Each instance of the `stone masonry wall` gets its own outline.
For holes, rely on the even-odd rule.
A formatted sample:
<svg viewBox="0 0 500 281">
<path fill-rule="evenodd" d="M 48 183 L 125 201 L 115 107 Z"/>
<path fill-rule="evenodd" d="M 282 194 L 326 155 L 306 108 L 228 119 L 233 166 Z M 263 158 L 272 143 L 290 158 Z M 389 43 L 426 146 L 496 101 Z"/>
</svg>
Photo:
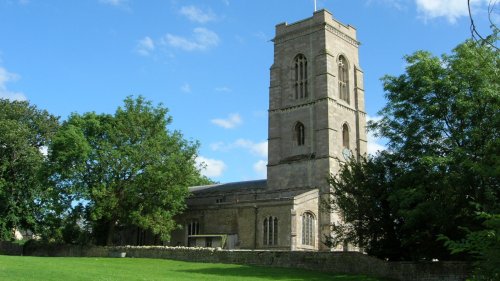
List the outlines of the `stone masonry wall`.
<svg viewBox="0 0 500 281">
<path fill-rule="evenodd" d="M 394 280 L 411 281 L 464 281 L 470 272 L 469 264 L 462 262 L 437 262 L 427 263 L 405 262 L 388 262 L 356 252 L 321 252 L 287 251 L 243 250 L 221 250 L 210 248 L 199 248 L 154 246 L 88 247 L 61 245 L 34 245 L 24 249 L 24 255 L 43 256 L 72 256 L 95 257 L 118 257 L 123 256 L 137 258 L 144 258 L 167 259 L 197 262 L 241 264 L 290 268 L 298 268 L 326 272 L 345 274 L 359 274 L 389 278 Z"/>
</svg>

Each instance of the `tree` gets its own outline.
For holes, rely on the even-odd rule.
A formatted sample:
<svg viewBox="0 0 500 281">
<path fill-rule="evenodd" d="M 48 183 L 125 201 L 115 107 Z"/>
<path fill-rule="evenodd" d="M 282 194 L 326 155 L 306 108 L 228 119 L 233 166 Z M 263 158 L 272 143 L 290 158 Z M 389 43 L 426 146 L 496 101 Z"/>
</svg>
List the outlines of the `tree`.
<svg viewBox="0 0 500 281">
<path fill-rule="evenodd" d="M 488 18 L 490 25 L 491 30 L 493 31 L 491 35 L 485 36 L 479 32 L 472 15 L 471 0 L 467 0 L 468 11 L 470 23 L 470 27 L 471 35 L 472 40 L 481 44 L 486 44 L 490 47 L 494 49 L 499 50 L 497 46 L 497 40 L 491 40 L 496 38 L 500 30 L 497 26 L 495 22 L 495 16 L 497 16 L 495 12 L 497 9 L 498 0 L 491 0 L 488 5 Z"/>
<path fill-rule="evenodd" d="M 500 270 L 499 266 L 500 262 L 500 214 L 493 215 L 485 213 L 479 213 L 477 217 L 483 220 L 483 229 L 472 231 L 466 228 L 462 229 L 466 232 L 465 238 L 459 241 L 453 241 L 444 236 L 439 239 L 445 241 L 445 245 L 454 253 L 468 253 L 475 257 L 474 265 L 475 271 L 472 280 L 482 280 L 487 281 L 500 279 Z"/>
<path fill-rule="evenodd" d="M 13 239 L 13 230 L 18 229 L 30 230 L 39 233 L 42 229 L 43 215 L 50 212 L 46 205 L 52 195 L 43 174 L 46 158 L 44 151 L 49 143 L 51 138 L 56 132 L 59 126 L 58 118 L 43 110 L 39 109 L 25 101 L 12 101 L 5 99 L 0 99 L 0 240 L 8 240 Z"/>
<path fill-rule="evenodd" d="M 477 203 L 485 211 L 500 211 L 500 207 L 498 203 L 499 187 L 500 160 L 497 155 L 500 147 L 499 131 L 500 127 L 500 87 L 498 82 L 500 57 L 498 51 L 470 41 L 466 41 L 453 50 L 452 56 L 444 55 L 440 59 L 428 53 L 420 51 L 406 58 L 408 65 L 406 73 L 398 77 L 387 76 L 383 78 L 384 88 L 387 92 L 388 104 L 381 110 L 382 120 L 371 125 L 381 136 L 389 139 L 388 148 L 399 155 L 399 162 L 415 171 L 419 169 L 423 171 L 426 178 L 439 185 L 436 189 L 441 191 L 445 188 L 452 188 L 447 195 L 456 196 L 448 199 L 454 200 L 459 206 L 467 205 L 471 202 Z M 474 212 L 464 215 L 467 217 Z"/>
<path fill-rule="evenodd" d="M 187 187 L 207 180 L 201 177 L 195 163 L 198 143 L 185 140 L 180 132 L 166 129 L 172 120 L 166 108 L 160 105 L 154 107 L 151 102 L 139 97 L 135 99 L 128 97 L 124 102 L 124 106 L 118 108 L 114 115 L 90 113 L 71 115 L 54 138 L 49 150 L 53 172 L 52 179 L 60 189 L 70 189 L 74 196 L 73 200 L 80 203 L 79 207 L 85 209 L 86 219 L 90 222 L 97 244 L 112 245 L 116 228 L 123 226 L 134 226 L 150 230 L 165 240 L 169 240 L 169 234 L 176 226 L 173 217 L 184 209 L 184 200 L 188 193 Z"/>
<path fill-rule="evenodd" d="M 347 243 L 356 245 L 366 250 L 369 255 L 395 260 L 402 259 L 401 232 L 401 220 L 394 211 L 391 197 L 394 186 L 393 176 L 397 174 L 395 166 L 391 163 L 390 155 L 384 152 L 376 157 L 362 157 L 358 160 L 352 159 L 343 164 L 338 174 L 330 176 L 328 180 L 331 188 L 331 201 L 328 205 L 337 213 L 341 213 L 341 221 L 334 226 L 335 235 L 327 239 L 331 246 Z"/>
<path fill-rule="evenodd" d="M 385 173 L 385 189 L 374 188 L 371 199 L 379 197 L 387 198 L 388 210 L 395 223 L 387 225 L 381 238 L 387 244 L 400 245 L 398 256 L 402 259 L 447 259 L 451 256 L 442 241 L 436 241 L 440 234 L 455 240 L 464 238 L 464 234 L 458 227 L 466 227 L 472 231 L 482 229 L 482 222 L 475 217 L 477 210 L 497 215 L 500 211 L 499 159 L 500 144 L 499 135 L 500 123 L 499 52 L 488 45 L 467 41 L 455 48 L 451 55 L 443 55 L 440 59 L 423 50 L 405 58 L 407 63 L 406 73 L 399 76 L 386 76 L 382 79 L 388 103 L 380 112 L 382 119 L 369 125 L 377 135 L 388 139 L 388 151 L 365 163 L 359 163 L 366 173 L 373 174 L 373 170 L 381 176 Z M 333 182 L 332 187 L 335 193 L 347 192 L 353 202 L 360 202 L 364 199 L 352 191 Z M 362 232 L 356 233 L 357 220 L 347 217 L 345 224 L 353 225 L 350 236 L 365 235 L 365 239 L 374 239 Z M 361 219 L 368 226 L 362 230 L 370 232 L 372 227 L 377 228 L 383 217 L 379 216 L 371 220 Z M 394 257 L 394 253 L 377 252 L 373 246 L 382 241 L 364 241 L 370 251 L 376 251 L 380 257 Z M 346 181 L 342 171 L 336 181 Z M 345 165 L 343 169 L 352 169 L 355 164 Z M 352 208 L 343 207 L 342 211 L 347 214 Z M 368 188 L 355 182 L 357 189 Z M 381 166 L 382 172 L 368 165 Z M 385 235 L 396 231 L 396 236 Z M 343 206 L 334 201 L 337 207 Z M 365 209 L 358 212 L 371 210 Z"/>
</svg>

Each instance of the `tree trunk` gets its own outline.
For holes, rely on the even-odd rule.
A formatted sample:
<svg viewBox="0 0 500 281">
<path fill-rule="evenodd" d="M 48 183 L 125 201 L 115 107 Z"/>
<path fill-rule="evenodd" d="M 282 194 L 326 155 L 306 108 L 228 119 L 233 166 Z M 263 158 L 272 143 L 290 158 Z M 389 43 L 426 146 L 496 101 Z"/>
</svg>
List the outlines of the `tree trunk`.
<svg viewBox="0 0 500 281">
<path fill-rule="evenodd" d="M 107 225 L 106 238 L 106 246 L 112 246 L 113 244 L 113 240 L 115 229 L 116 221 L 114 220 L 110 220 Z"/>
</svg>

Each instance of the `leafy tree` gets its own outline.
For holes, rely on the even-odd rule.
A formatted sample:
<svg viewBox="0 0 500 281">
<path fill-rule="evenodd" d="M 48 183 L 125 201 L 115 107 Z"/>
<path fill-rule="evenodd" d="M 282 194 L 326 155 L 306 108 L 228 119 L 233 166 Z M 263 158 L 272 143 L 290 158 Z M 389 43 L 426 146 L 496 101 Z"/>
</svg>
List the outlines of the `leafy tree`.
<svg viewBox="0 0 500 281">
<path fill-rule="evenodd" d="M 13 230 L 18 229 L 30 230 L 39 233 L 42 229 L 43 215 L 52 212 L 48 207 L 47 203 L 52 195 L 43 174 L 46 157 L 43 153 L 59 126 L 58 118 L 43 110 L 39 109 L 25 101 L 12 101 L 5 99 L 0 99 L 0 240 L 8 240 L 13 239 Z"/>
<path fill-rule="evenodd" d="M 383 153 L 376 157 L 363 157 L 359 160 L 352 159 L 344 164 L 337 175 L 333 175 L 328 179 L 331 189 L 331 201 L 328 205 L 336 212 L 341 214 L 341 221 L 334 226 L 336 235 L 327 238 L 331 247 L 348 242 L 366 250 L 368 254 L 392 260 L 400 260 L 402 255 L 401 236 L 401 219 L 397 216 L 392 208 L 391 195 L 394 188 L 393 176 L 396 172 L 390 160 L 390 155 Z"/>
<path fill-rule="evenodd" d="M 180 132 L 166 129 L 172 120 L 166 108 L 160 105 L 156 107 L 142 97 L 136 98 L 128 97 L 124 102 L 124 106 L 118 108 L 114 115 L 90 113 L 71 115 L 55 137 L 49 151 L 54 173 L 52 178 L 59 188 L 71 189 L 75 200 L 81 202 L 80 206 L 85 208 L 86 219 L 91 223 L 92 230 L 98 244 L 112 245 L 116 228 L 123 226 L 134 226 L 150 230 L 155 234 L 160 235 L 163 240 L 168 240 L 170 231 L 176 226 L 173 217 L 184 209 L 184 200 L 188 193 L 187 187 L 204 181 L 195 165 L 198 143 L 185 140 Z"/>
<path fill-rule="evenodd" d="M 474 256 L 477 260 L 474 262 L 475 270 L 473 280 L 482 280 L 486 281 L 493 280 L 500 280 L 500 214 L 493 215 L 485 213 L 479 213 L 478 218 L 483 221 L 483 229 L 472 231 L 466 228 L 463 229 L 466 233 L 466 237 L 459 241 L 453 241 L 444 236 L 440 236 L 440 240 L 445 241 L 445 245 L 452 250 L 452 253 L 468 253 Z"/>
<path fill-rule="evenodd" d="M 380 221 L 387 221 L 383 216 L 373 213 L 376 217 L 371 220 L 357 218 L 368 226 L 361 230 L 369 232 L 385 227 L 379 242 L 363 232 L 356 232 L 356 226 L 360 222 L 346 216 L 345 224 L 351 224 L 350 236 L 363 235 L 368 252 L 375 252 L 381 257 L 394 257 L 393 247 L 385 248 L 390 252 L 378 251 L 377 244 L 400 245 L 398 258 L 415 260 L 436 258 L 445 259 L 451 258 L 442 241 L 437 241 L 438 235 L 442 234 L 453 240 L 462 239 L 464 235 L 459 226 L 466 227 L 472 231 L 482 228 L 481 222 L 476 219 L 475 212 L 482 211 L 497 215 L 500 211 L 499 159 L 500 143 L 499 137 L 500 121 L 499 57 L 498 51 L 486 45 L 467 41 L 455 48 L 451 55 L 443 55 L 441 59 L 421 50 L 405 58 L 407 63 L 406 72 L 399 76 L 386 76 L 382 79 L 388 103 L 380 112 L 382 119 L 370 125 L 377 135 L 388 139 L 388 151 L 365 163 L 344 165 L 344 169 L 355 171 L 356 165 L 362 165 L 362 173 L 369 173 L 369 179 L 379 175 L 384 181 L 369 182 L 353 181 L 355 188 L 366 191 L 376 205 L 378 197 L 387 198 L 388 212 L 395 222 L 381 227 Z M 336 181 L 331 180 L 334 193 L 338 194 L 345 191 L 354 203 L 364 201 L 362 196 L 336 183 L 344 181 L 349 182 L 348 172 L 341 172 Z M 357 207 L 366 209 L 356 211 L 363 212 L 372 210 L 360 204 L 350 207 L 334 202 L 346 215 Z M 378 182 L 386 186 L 382 189 L 377 187 Z M 374 186 L 374 190 L 367 191 L 369 185 Z M 376 169 L 369 165 L 381 166 Z M 394 232 L 398 235 L 388 235 Z"/>
</svg>

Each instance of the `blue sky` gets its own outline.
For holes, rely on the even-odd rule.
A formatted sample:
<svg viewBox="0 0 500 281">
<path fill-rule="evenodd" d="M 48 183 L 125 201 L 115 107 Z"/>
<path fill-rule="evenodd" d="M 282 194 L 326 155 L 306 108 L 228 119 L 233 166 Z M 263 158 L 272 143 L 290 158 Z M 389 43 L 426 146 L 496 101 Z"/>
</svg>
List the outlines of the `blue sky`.
<svg viewBox="0 0 500 281">
<path fill-rule="evenodd" d="M 265 178 L 265 166 L 267 162 L 267 121 L 269 69 L 272 63 L 274 26 L 282 22 L 290 23 L 312 16 L 314 5 L 312 0 L 79 0 L 0 0 L 0 98 L 24 99 L 64 119 L 72 112 L 82 113 L 90 111 L 112 114 L 128 95 L 142 95 L 156 103 L 163 103 L 169 110 L 174 119 L 171 129 L 181 130 L 186 138 L 201 141 L 199 160 L 208 164 L 203 173 L 217 181 L 226 182 Z M 437 55 L 448 52 L 459 43 L 470 37 L 466 0 L 317 0 L 317 7 L 328 9 L 336 19 L 357 28 L 360 46 L 360 63 L 365 75 L 366 110 L 370 118 L 374 118 L 385 102 L 380 78 L 385 74 L 400 75 L 404 70 L 403 56 L 421 49 L 428 50 Z M 474 17 L 482 32 L 488 33 L 487 16 L 488 0 L 472 0 Z M 370 136 L 370 152 L 383 146 Z M 494 20 L 499 21 L 496 12 Z"/>
</svg>

